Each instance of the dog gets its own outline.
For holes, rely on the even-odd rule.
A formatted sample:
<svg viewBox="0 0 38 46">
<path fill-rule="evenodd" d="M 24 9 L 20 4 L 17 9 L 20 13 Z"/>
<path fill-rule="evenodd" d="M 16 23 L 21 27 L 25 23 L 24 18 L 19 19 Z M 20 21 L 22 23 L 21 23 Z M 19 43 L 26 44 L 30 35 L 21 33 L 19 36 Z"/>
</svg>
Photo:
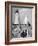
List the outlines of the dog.
<svg viewBox="0 0 38 46">
<path fill-rule="evenodd" d="M 32 37 L 32 27 L 30 23 L 28 21 L 28 24 L 18 24 L 14 25 L 14 27 L 12 31 L 13 37 L 14 38 L 21 38 L 22 37 L 23 38 L 28 37 Z"/>
</svg>

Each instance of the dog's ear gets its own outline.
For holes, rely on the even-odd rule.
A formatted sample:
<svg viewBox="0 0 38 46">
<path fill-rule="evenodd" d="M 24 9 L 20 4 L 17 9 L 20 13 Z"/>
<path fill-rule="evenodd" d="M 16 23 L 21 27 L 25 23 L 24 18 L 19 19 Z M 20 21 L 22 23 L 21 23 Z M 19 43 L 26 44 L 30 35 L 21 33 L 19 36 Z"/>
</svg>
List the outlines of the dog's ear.
<svg viewBox="0 0 38 46">
<path fill-rule="evenodd" d="M 28 21 L 28 28 L 29 26 L 32 31 L 32 26 Z"/>
<path fill-rule="evenodd" d="M 28 26 L 32 26 L 31 25 L 28 21 Z"/>
</svg>

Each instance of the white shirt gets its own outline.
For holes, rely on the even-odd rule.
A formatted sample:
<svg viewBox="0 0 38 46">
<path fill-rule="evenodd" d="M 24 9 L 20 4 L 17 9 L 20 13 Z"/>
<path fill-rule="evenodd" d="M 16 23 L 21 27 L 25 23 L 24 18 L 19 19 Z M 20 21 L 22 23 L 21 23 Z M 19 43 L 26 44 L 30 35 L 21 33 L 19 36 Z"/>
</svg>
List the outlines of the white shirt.
<svg viewBox="0 0 38 46">
<path fill-rule="evenodd" d="M 14 24 L 19 24 L 18 16 L 19 17 L 18 13 L 17 12 L 15 15 L 15 19 Z"/>
</svg>

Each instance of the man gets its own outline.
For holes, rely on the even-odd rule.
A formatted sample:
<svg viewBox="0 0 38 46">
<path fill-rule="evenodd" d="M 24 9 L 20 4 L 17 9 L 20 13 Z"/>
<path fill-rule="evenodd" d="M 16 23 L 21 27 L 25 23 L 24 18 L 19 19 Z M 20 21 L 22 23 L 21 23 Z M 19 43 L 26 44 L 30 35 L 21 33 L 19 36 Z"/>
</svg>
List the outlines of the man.
<svg viewBox="0 0 38 46">
<path fill-rule="evenodd" d="M 18 21 L 19 16 L 19 12 L 18 9 L 15 13 L 15 17 L 14 24 L 19 24 L 19 19 Z"/>
</svg>

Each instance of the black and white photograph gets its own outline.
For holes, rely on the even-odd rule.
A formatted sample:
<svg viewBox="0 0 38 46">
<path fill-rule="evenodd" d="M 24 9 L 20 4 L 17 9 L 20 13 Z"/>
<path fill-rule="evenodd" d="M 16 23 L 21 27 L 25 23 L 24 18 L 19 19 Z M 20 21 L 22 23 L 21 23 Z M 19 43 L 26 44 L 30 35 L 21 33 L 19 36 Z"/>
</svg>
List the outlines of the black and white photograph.
<svg viewBox="0 0 38 46">
<path fill-rule="evenodd" d="M 27 7 L 22 8 L 18 7 L 12 7 L 12 11 L 13 13 L 11 19 L 11 37 L 14 38 L 21 38 L 32 37 L 32 7 L 28 8 L 30 7 L 25 8 Z"/>
</svg>

